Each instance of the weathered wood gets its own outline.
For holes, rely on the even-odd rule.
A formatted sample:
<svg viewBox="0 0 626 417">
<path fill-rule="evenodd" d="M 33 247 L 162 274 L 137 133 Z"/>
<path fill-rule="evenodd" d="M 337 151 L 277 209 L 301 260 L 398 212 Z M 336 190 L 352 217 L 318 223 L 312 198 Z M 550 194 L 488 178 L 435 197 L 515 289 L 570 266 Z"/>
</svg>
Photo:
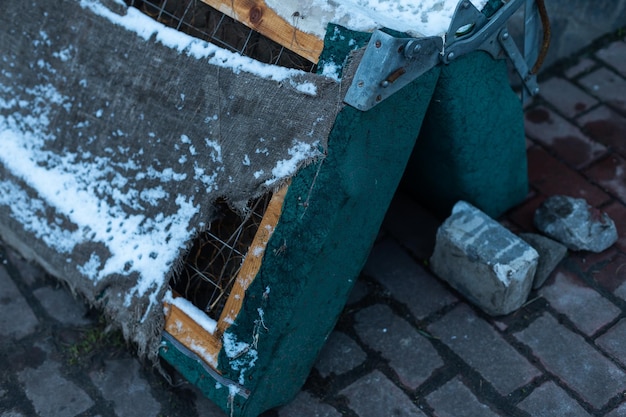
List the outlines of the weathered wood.
<svg viewBox="0 0 626 417">
<path fill-rule="evenodd" d="M 246 255 L 244 261 L 219 319 L 217 327 L 217 335 L 221 335 L 230 326 L 237 316 L 240 310 L 244 300 L 245 292 L 254 279 L 261 266 L 267 244 L 279 220 L 281 214 L 284 198 L 288 188 L 287 184 L 275 192 L 271 199 L 258 229 Z"/>
<path fill-rule="evenodd" d="M 297 26 L 298 16 L 294 16 L 294 22 L 290 23 L 276 13 L 261 0 L 202 0 L 203 2 L 256 31 L 312 62 L 317 63 L 324 45 L 324 40 L 316 36 L 299 30 Z"/>
<path fill-rule="evenodd" d="M 217 361 L 219 352 L 222 348 L 222 344 L 220 339 L 206 330 L 175 305 L 167 303 L 165 303 L 167 313 L 165 319 L 165 325 L 164 330 L 171 335 L 188 349 L 202 358 L 213 368 L 217 370 Z"/>
</svg>

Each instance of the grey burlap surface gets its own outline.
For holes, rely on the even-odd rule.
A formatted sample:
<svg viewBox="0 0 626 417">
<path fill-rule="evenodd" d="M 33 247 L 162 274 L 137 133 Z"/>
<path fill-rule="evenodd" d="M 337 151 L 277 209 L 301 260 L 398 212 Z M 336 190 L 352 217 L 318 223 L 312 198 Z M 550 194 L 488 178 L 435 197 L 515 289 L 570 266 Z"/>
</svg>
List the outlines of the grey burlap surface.
<svg viewBox="0 0 626 417">
<path fill-rule="evenodd" d="M 108 314 L 139 347 L 140 354 L 155 358 L 163 322 L 161 299 L 194 236 L 212 222 L 214 201 L 223 197 L 240 209 L 249 200 L 280 184 L 306 162 L 323 154 L 326 140 L 340 106 L 340 83 L 315 75 L 261 65 L 167 29 L 120 2 L 88 0 L 37 1 L 4 0 L 0 20 L 0 237 L 62 280 Z"/>
</svg>

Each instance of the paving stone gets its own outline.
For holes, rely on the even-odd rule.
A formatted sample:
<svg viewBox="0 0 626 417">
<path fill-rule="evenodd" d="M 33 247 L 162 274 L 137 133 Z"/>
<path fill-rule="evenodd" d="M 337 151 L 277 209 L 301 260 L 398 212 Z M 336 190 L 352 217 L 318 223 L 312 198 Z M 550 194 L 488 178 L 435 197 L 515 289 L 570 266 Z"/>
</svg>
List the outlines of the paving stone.
<svg viewBox="0 0 626 417">
<path fill-rule="evenodd" d="M 601 143 L 625 157 L 626 157 L 626 128 L 626 118 L 608 107 L 603 105 L 582 116 L 577 119 L 578 124 L 592 139 Z"/>
<path fill-rule="evenodd" d="M 48 314 L 55 319 L 63 324 L 76 326 L 87 325 L 92 322 L 84 316 L 88 311 L 86 307 L 81 301 L 77 300 L 64 288 L 54 288 L 47 286 L 36 289 L 33 293 L 40 302 Z"/>
<path fill-rule="evenodd" d="M 525 114 L 525 127 L 527 135 L 548 147 L 566 162 L 578 168 L 586 166 L 600 157 L 606 154 L 607 150 L 605 146 L 594 141 L 581 132 L 579 128 L 551 110 L 545 107 L 540 106 L 527 111 Z"/>
<path fill-rule="evenodd" d="M 149 384 L 144 377 L 140 375 L 140 366 L 137 360 L 133 359 L 122 359 L 120 360 L 108 360 L 104 362 L 104 369 L 100 371 L 94 371 L 89 374 L 90 379 L 98 388 L 104 397 L 114 403 L 114 410 L 118 417 L 132 417 L 137 415 L 137 410 L 141 410 L 142 415 L 149 416 L 157 416 L 160 411 L 160 406 L 151 393 Z"/>
<path fill-rule="evenodd" d="M 563 195 L 555 195 L 546 199 L 535 213 L 534 222 L 536 227 L 542 232 L 573 250 L 584 250 L 599 253 L 613 245 L 618 240 L 617 231 L 614 221 L 606 214 L 589 205 L 584 199 L 575 198 Z"/>
<path fill-rule="evenodd" d="M 528 233 L 518 235 L 524 240 L 532 246 L 539 253 L 539 258 L 536 272 L 533 281 L 533 289 L 538 289 L 543 285 L 550 275 L 558 265 L 565 257 L 567 253 L 567 248 L 563 245 L 549 238 L 538 234 Z"/>
<path fill-rule="evenodd" d="M 514 335 L 518 340 L 531 348 L 533 353 L 550 372 L 558 377 L 569 387 L 595 408 L 601 408 L 612 398 L 626 390 L 626 374 L 607 358 L 591 346 L 579 335 L 574 333 L 558 323 L 552 316 L 547 313 L 537 319 L 527 328 Z"/>
<path fill-rule="evenodd" d="M 529 167 L 529 180 L 532 186 L 546 196 L 558 194 L 563 194 L 587 200 L 593 207 L 598 207 L 605 203 L 611 201 L 611 197 L 599 188 L 593 185 L 584 177 L 579 173 L 568 167 L 545 151 L 542 147 L 535 146 L 528 150 L 527 154 Z"/>
<path fill-rule="evenodd" d="M 351 291 L 347 301 L 345 302 L 348 304 L 353 304 L 358 302 L 370 293 L 369 289 L 366 283 L 361 280 L 357 280 L 354 286 Z"/>
<path fill-rule="evenodd" d="M 59 363 L 48 360 L 36 369 L 27 368 L 18 373 L 18 379 L 24 386 L 26 395 L 32 403 L 38 414 L 42 417 L 60 417 L 73 416 L 84 412 L 94 405 L 94 401 L 89 397 L 87 393 L 74 383 L 64 378 L 61 373 Z"/>
<path fill-rule="evenodd" d="M 385 357 L 403 385 L 414 390 L 430 376 L 435 369 L 443 366 L 443 362 L 437 352 L 429 341 L 421 335 L 406 321 L 393 313 L 388 306 L 378 304 L 361 311 L 356 316 L 355 328 L 360 338 L 371 348 L 380 352 Z"/>
<path fill-rule="evenodd" d="M 618 198 L 622 203 L 626 203 L 626 181 L 623 180 L 626 178 L 626 159 L 623 158 L 616 154 L 612 154 L 612 155 L 590 166 L 585 172 L 590 178 L 602 186 Z"/>
<path fill-rule="evenodd" d="M 326 377 L 332 374 L 338 375 L 346 372 L 358 366 L 364 362 L 367 356 L 354 340 L 344 333 L 337 331 L 333 331 L 330 335 L 325 344 L 318 358 L 315 366 L 322 377 Z"/>
<path fill-rule="evenodd" d="M 580 330 L 589 336 L 593 335 L 600 329 L 618 317 L 621 313 L 621 309 L 616 306 L 594 290 L 585 286 L 585 284 L 574 276 L 558 271 L 552 284 L 541 289 L 539 293 L 550 302 L 551 306 L 561 313 L 565 314 L 576 326 Z"/>
<path fill-rule="evenodd" d="M 590 71 L 590 70 L 596 66 L 596 62 L 594 60 L 587 58 L 581 58 L 576 64 L 569 68 L 568 68 L 563 72 L 566 77 L 571 79 Z"/>
<path fill-rule="evenodd" d="M 539 255 L 532 247 L 488 216 L 468 203 L 460 201 L 452 208 L 452 213 L 438 229 L 435 250 L 430 260 L 432 270 L 435 274 L 455 288 L 474 304 L 490 315 L 496 316 L 508 314 L 522 306 L 526 300 L 531 289 Z"/>
<path fill-rule="evenodd" d="M 562 389 L 550 380 L 534 390 L 529 396 L 519 403 L 518 407 L 527 412 L 533 417 L 587 417 L 592 416 Z"/>
<path fill-rule="evenodd" d="M 540 95 L 554 106 L 563 114 L 568 117 L 574 117 L 596 105 L 598 101 L 576 86 L 567 80 L 559 77 L 553 77 L 545 81 L 540 84 Z"/>
<path fill-rule="evenodd" d="M 626 351 L 624 348 L 626 345 L 626 319 L 622 319 L 606 333 L 600 337 L 596 339 L 595 343 L 611 356 L 626 366 Z"/>
<path fill-rule="evenodd" d="M 626 417 L 626 403 L 623 404 L 611 412 L 605 415 L 605 417 Z"/>
<path fill-rule="evenodd" d="M 338 393 L 348 398 L 348 406 L 357 413 L 359 417 L 379 417 L 383 416 L 406 417 L 411 416 L 426 417 L 424 413 L 407 397 L 405 393 L 396 386 L 383 374 L 376 370 L 358 380 Z"/>
<path fill-rule="evenodd" d="M 611 44 L 606 47 L 598 51 L 597 51 L 595 55 L 607 64 L 618 70 L 621 74 L 626 77 L 626 42 L 622 40 L 611 43 Z"/>
<path fill-rule="evenodd" d="M 603 67 L 583 77 L 579 81 L 591 94 L 599 98 L 600 100 L 610 104 L 618 109 L 621 113 L 626 113 L 626 97 L 624 93 L 626 90 L 626 80 L 607 68 Z"/>
<path fill-rule="evenodd" d="M 306 392 L 301 391 L 293 401 L 279 410 L 279 417 L 341 417 L 341 413 L 340 413 L 330 405 L 322 403 Z"/>
<path fill-rule="evenodd" d="M 456 301 L 456 297 L 439 283 L 433 275 L 417 263 L 396 243 L 390 240 L 386 240 L 376 245 L 371 253 L 364 269 L 364 273 L 374 278 L 383 285 L 395 299 L 407 305 L 411 312 L 416 318 L 421 319 Z"/>
<path fill-rule="evenodd" d="M 6 251 L 8 259 L 19 272 L 21 280 L 30 286 L 34 285 L 36 282 L 41 281 L 45 278 L 46 273 L 41 267 L 26 260 L 14 250 L 8 249 Z"/>
<path fill-rule="evenodd" d="M 0 287 L 2 291 L 0 294 L 0 335 L 20 339 L 34 332 L 39 322 L 27 302 L 9 276 L 4 267 L 0 266 Z"/>
<path fill-rule="evenodd" d="M 384 220 L 383 227 L 413 255 L 420 259 L 428 259 L 431 255 L 434 248 L 436 232 L 441 221 L 435 217 L 432 213 L 418 204 L 406 194 L 397 192 Z"/>
<path fill-rule="evenodd" d="M 460 305 L 447 314 L 443 318 L 429 326 L 429 330 L 458 355 L 469 365 L 481 374 L 499 392 L 504 395 L 530 382 L 542 374 L 508 343 L 502 338 L 498 332 L 485 321 L 481 319 L 466 305 Z"/>
<path fill-rule="evenodd" d="M 500 415 L 492 410 L 486 405 L 480 402 L 474 395 L 458 378 L 454 378 L 443 386 L 426 397 L 427 402 L 435 411 L 436 417 L 496 417 Z"/>
</svg>

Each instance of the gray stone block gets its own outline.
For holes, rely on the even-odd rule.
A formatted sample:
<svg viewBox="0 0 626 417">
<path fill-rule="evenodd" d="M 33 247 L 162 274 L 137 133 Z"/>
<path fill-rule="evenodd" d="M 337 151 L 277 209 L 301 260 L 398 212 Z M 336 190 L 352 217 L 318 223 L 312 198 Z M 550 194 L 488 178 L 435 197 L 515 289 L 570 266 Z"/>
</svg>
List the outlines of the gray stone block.
<svg viewBox="0 0 626 417">
<path fill-rule="evenodd" d="M 530 245 L 538 252 L 539 256 L 538 264 L 533 283 L 533 289 L 538 289 L 544 284 L 552 272 L 565 257 L 567 253 L 567 247 L 547 237 L 538 234 L 530 233 L 524 233 L 519 236 Z"/>
<path fill-rule="evenodd" d="M 521 307 L 526 300 L 530 291 L 537 266 L 539 255 L 531 246 L 476 208 L 465 202 L 459 202 L 454 207 L 451 215 L 440 227 L 437 233 L 435 249 L 430 261 L 433 272 L 460 292 L 470 301 L 489 314 L 494 316 L 507 314 Z"/>
<path fill-rule="evenodd" d="M 584 250 L 598 253 L 603 251 L 615 243 L 618 238 L 617 230 L 613 221 L 606 213 L 602 213 L 588 204 L 584 199 L 576 198 L 560 195 L 547 198 L 536 211 L 534 218 L 534 224 L 541 232 L 565 245 L 570 249 L 575 251 Z"/>
</svg>

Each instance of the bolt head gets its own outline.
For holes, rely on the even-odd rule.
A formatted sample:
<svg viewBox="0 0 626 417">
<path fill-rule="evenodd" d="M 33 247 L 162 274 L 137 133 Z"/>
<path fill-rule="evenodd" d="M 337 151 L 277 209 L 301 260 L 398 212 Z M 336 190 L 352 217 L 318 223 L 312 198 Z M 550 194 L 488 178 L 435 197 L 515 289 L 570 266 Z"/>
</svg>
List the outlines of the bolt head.
<svg viewBox="0 0 626 417">
<path fill-rule="evenodd" d="M 450 60 L 450 61 L 455 59 L 456 57 L 456 56 L 454 52 L 450 52 L 447 56 L 448 60 Z"/>
</svg>

